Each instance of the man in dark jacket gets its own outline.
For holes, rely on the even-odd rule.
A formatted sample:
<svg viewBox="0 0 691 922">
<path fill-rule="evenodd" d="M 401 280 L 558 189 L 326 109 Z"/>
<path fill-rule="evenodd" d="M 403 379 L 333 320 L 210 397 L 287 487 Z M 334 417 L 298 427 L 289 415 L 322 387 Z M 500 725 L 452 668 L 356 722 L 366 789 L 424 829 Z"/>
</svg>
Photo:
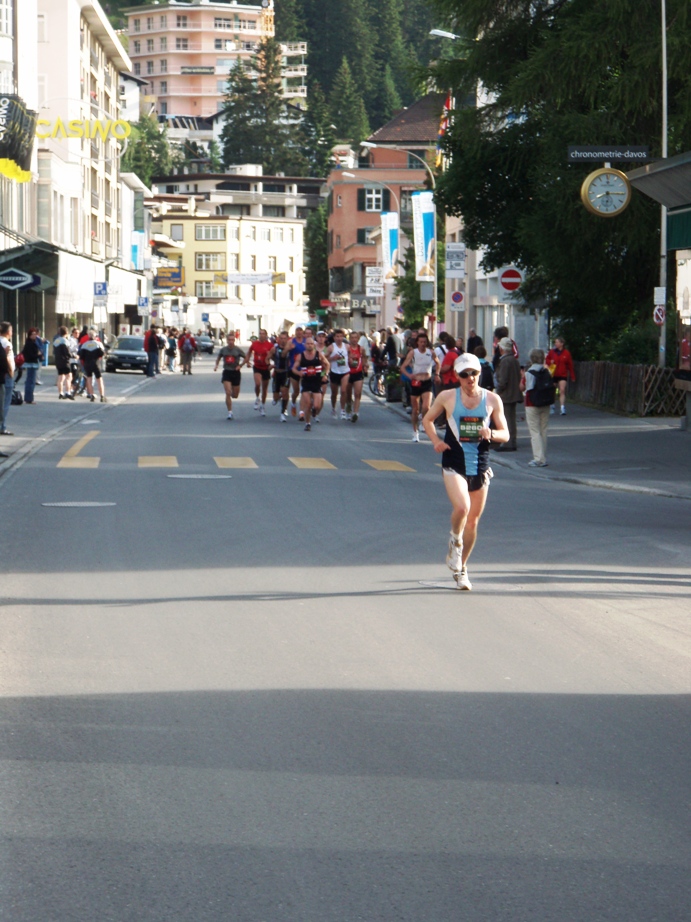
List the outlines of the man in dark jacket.
<svg viewBox="0 0 691 922">
<path fill-rule="evenodd" d="M 498 344 L 500 356 L 496 371 L 496 393 L 501 397 L 504 407 L 504 411 L 510 435 L 508 443 L 497 447 L 495 451 L 517 451 L 516 407 L 522 398 L 520 387 L 521 371 L 519 361 L 514 354 L 514 342 L 507 336 L 501 339 Z"/>
</svg>

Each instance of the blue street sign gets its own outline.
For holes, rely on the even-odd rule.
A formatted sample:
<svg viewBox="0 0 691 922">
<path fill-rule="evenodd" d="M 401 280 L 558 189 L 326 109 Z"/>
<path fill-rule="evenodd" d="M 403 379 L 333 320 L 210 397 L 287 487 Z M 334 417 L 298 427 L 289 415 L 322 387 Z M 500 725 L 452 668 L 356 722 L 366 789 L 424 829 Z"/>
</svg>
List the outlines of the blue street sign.
<svg viewBox="0 0 691 922">
<path fill-rule="evenodd" d="M 209 321 L 209 313 L 202 313 L 201 318 L 203 323 L 208 323 Z"/>
<path fill-rule="evenodd" d="M 149 305 L 149 298 L 147 297 L 139 297 L 138 300 L 138 307 L 141 308 L 147 308 Z"/>
<path fill-rule="evenodd" d="M 94 297 L 107 297 L 108 293 L 108 286 L 106 282 L 94 282 Z"/>
</svg>

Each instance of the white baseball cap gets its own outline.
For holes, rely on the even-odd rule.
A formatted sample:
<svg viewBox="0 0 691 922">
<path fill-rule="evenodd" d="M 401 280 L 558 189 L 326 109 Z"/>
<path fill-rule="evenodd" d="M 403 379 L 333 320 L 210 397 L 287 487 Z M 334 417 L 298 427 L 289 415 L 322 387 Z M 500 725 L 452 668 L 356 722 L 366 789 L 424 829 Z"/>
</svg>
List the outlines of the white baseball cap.
<svg viewBox="0 0 691 922">
<path fill-rule="evenodd" d="M 459 356 L 454 363 L 454 370 L 459 376 L 461 372 L 468 370 L 474 370 L 481 373 L 481 364 L 479 359 L 476 355 L 466 352 Z"/>
</svg>

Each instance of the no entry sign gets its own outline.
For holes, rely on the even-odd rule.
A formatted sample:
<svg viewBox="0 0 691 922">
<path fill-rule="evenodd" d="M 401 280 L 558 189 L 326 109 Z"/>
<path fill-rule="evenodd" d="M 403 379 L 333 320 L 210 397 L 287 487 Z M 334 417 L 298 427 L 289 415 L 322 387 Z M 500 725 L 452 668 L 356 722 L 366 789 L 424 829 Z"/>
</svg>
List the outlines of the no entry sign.
<svg viewBox="0 0 691 922">
<path fill-rule="evenodd" d="M 661 326 L 665 323 L 666 314 L 665 307 L 659 305 L 654 308 L 653 318 L 656 325 Z"/>
<path fill-rule="evenodd" d="M 522 283 L 523 279 L 523 274 L 517 269 L 513 268 L 509 268 L 502 271 L 499 278 L 500 284 L 503 290 L 510 292 L 516 291 Z"/>
</svg>

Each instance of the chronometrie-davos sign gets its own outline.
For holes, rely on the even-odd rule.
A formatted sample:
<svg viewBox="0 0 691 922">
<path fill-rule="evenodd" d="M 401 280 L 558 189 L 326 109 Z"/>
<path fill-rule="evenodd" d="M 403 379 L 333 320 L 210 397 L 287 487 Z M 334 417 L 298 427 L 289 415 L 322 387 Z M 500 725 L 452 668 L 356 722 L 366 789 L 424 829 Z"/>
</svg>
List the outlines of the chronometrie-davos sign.
<svg viewBox="0 0 691 922">
<path fill-rule="evenodd" d="M 79 138 L 94 139 L 98 137 L 105 141 L 109 135 L 117 140 L 123 140 L 131 135 L 132 127 L 129 122 L 122 120 L 85 120 L 73 119 L 65 121 L 58 117 L 54 122 L 44 119 L 39 119 L 36 124 L 36 137 L 40 139 L 57 138 Z"/>
</svg>

